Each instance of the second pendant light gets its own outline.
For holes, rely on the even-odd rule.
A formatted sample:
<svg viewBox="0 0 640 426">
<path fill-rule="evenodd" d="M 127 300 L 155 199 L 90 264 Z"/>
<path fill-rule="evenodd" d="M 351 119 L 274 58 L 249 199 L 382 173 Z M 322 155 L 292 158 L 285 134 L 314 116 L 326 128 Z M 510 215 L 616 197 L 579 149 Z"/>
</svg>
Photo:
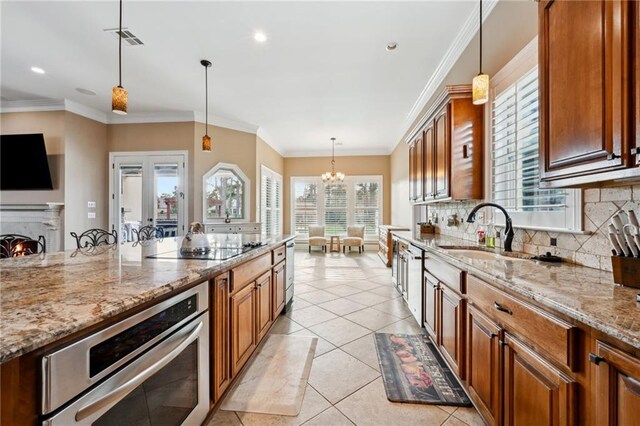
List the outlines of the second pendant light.
<svg viewBox="0 0 640 426">
<path fill-rule="evenodd" d="M 212 151 L 212 142 L 211 138 L 208 134 L 208 69 L 213 65 L 209 60 L 204 59 L 199 62 L 205 69 L 205 134 L 202 138 L 202 151 L 208 152 Z"/>
</svg>

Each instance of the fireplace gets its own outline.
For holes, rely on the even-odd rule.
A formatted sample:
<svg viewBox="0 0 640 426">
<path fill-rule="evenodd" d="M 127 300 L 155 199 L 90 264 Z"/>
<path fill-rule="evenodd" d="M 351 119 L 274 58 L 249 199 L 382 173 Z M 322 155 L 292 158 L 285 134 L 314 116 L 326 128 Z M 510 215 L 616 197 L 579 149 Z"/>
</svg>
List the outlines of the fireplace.
<svg viewBox="0 0 640 426">
<path fill-rule="evenodd" d="M 62 251 L 64 241 L 63 236 L 62 215 L 63 203 L 48 203 L 44 204 L 0 204 L 0 234 L 15 234 L 24 235 L 36 240 L 42 235 L 46 240 L 46 248 L 47 252 Z"/>
</svg>

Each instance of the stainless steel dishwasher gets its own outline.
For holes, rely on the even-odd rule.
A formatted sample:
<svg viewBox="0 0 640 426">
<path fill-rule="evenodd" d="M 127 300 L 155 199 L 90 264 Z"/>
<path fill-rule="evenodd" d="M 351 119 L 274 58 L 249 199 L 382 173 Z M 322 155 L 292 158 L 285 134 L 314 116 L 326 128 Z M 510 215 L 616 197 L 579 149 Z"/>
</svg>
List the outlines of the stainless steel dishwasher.
<svg viewBox="0 0 640 426">
<path fill-rule="evenodd" d="M 286 267 L 285 271 L 286 287 L 286 299 L 285 301 L 286 305 L 285 310 L 290 306 L 294 293 L 294 281 L 295 247 L 295 243 L 293 240 L 286 243 Z"/>
</svg>

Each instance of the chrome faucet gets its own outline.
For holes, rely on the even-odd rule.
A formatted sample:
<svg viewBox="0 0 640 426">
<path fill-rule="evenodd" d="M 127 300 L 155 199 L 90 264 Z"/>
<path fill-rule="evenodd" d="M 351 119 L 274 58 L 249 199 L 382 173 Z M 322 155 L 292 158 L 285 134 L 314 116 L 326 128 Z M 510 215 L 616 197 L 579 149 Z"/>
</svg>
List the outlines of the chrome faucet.
<svg viewBox="0 0 640 426">
<path fill-rule="evenodd" d="M 494 207 L 502 211 L 505 216 L 506 220 L 505 232 L 504 247 L 504 251 L 508 252 L 512 252 L 512 243 L 514 235 L 512 221 L 509 215 L 505 209 L 501 206 L 497 204 L 493 203 L 480 203 L 470 212 L 468 217 L 466 221 L 469 223 L 474 223 L 476 214 L 479 209 L 485 207 Z"/>
</svg>

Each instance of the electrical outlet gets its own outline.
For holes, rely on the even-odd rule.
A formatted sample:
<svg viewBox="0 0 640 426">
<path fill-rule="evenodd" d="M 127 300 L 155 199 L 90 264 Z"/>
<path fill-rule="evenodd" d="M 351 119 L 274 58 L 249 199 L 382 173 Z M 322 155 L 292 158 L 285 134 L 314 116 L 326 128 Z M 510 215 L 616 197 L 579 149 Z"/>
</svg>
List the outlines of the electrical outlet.
<svg viewBox="0 0 640 426">
<path fill-rule="evenodd" d="M 550 246 L 556 247 L 557 245 L 557 238 L 551 237 L 550 240 Z"/>
<path fill-rule="evenodd" d="M 88 201 L 87 206 L 88 204 L 88 208 L 96 208 L 96 202 L 94 201 Z"/>
<path fill-rule="evenodd" d="M 88 212 L 88 219 L 95 219 L 96 217 L 96 213 L 94 212 Z"/>
</svg>

